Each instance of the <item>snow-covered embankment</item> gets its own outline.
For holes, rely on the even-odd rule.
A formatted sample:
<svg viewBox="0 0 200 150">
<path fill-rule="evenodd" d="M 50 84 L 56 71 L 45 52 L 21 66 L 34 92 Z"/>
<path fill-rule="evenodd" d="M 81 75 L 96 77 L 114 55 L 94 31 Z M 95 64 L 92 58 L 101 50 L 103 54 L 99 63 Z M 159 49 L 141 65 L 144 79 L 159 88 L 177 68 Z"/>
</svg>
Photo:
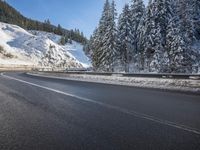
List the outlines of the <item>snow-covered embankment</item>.
<svg viewBox="0 0 200 150">
<path fill-rule="evenodd" d="M 90 66 L 90 62 L 86 55 L 84 54 L 82 45 L 74 41 L 70 44 L 62 45 L 59 44 L 61 37 L 52 33 L 50 33 L 39 31 L 27 31 L 23 29 L 18 26 L 4 23 L 0 22 L 0 67 L 4 66 L 8 66 L 12 67 L 17 66 L 22 66 L 38 68 L 81 68 Z"/>
</svg>

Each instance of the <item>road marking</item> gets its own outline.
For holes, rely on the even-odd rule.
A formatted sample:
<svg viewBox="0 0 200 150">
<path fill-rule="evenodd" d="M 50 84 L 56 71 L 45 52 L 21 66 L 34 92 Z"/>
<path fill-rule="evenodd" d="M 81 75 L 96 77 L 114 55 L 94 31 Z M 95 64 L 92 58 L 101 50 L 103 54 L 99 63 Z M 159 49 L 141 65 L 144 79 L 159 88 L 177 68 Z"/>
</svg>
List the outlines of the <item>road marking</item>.
<svg viewBox="0 0 200 150">
<path fill-rule="evenodd" d="M 24 83 L 30 85 L 47 90 L 54 92 L 71 97 L 87 102 L 93 103 L 110 109 L 118 111 L 122 113 L 124 113 L 135 117 L 144 119 L 164 125 L 172 127 L 179 129 L 196 134 L 200 135 L 200 130 L 183 125 L 179 124 L 178 124 L 174 122 L 169 121 L 160 119 L 152 116 L 137 112 L 124 109 L 117 106 L 114 106 L 97 101 L 87 98 L 82 97 L 68 93 L 51 88 L 40 85 L 26 81 L 12 77 L 5 75 L 3 74 L 5 73 L 1 73 L 1 76 L 5 77 L 9 79 Z"/>
</svg>

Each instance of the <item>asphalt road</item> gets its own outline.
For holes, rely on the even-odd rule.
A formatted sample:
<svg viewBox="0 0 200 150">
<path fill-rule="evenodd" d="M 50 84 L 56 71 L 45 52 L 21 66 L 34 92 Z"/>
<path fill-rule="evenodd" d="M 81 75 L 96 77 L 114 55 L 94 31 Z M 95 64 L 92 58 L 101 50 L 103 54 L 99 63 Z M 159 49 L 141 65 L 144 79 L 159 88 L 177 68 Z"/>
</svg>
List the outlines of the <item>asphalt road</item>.
<svg viewBox="0 0 200 150">
<path fill-rule="evenodd" d="M 200 95 L 190 95 L 182 93 L 174 93 L 157 90 L 111 85 L 75 81 L 71 81 L 30 76 L 22 73 L 6 73 L 0 76 L 0 150 L 94 150 L 200 150 Z"/>
</svg>

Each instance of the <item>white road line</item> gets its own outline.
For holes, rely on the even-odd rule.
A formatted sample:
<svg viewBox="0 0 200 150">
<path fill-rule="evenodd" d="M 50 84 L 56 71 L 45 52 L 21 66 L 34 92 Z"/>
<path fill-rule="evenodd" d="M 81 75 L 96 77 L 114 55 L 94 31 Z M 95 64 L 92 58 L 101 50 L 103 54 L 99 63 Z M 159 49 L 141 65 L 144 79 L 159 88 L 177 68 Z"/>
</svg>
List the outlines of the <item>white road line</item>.
<svg viewBox="0 0 200 150">
<path fill-rule="evenodd" d="M 17 81 L 30 85 L 37 87 L 54 92 L 71 97 L 84 101 L 96 104 L 107 108 L 121 112 L 135 117 L 144 119 L 148 120 L 164 125 L 172 127 L 179 129 L 196 134 L 200 135 L 200 130 L 183 125 L 179 124 L 178 124 L 174 122 L 169 121 L 160 119 L 152 116 L 137 112 L 124 109 L 117 106 L 114 106 L 97 101 L 90 99 L 78 96 L 68 93 L 54 89 L 40 85 L 26 81 L 12 77 L 5 75 L 2 73 L 1 72 L 1 76 L 5 77 L 9 79 Z"/>
</svg>

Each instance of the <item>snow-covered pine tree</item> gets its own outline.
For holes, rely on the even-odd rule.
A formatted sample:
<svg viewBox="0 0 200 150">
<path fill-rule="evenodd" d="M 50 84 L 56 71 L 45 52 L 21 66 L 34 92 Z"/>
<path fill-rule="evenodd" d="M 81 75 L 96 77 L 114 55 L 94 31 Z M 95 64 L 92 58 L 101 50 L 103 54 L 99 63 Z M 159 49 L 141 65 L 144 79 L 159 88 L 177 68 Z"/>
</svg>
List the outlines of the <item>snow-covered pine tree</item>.
<svg viewBox="0 0 200 150">
<path fill-rule="evenodd" d="M 167 46 L 167 42 L 168 26 L 175 16 L 175 1 L 177 0 L 160 0 L 162 1 L 158 1 L 158 11 L 160 11 L 158 19 L 160 17 L 159 24 L 161 27 L 162 43 L 162 44 L 164 48 L 164 53 L 162 58 L 160 72 L 165 72 L 169 73 L 170 71 L 170 61 L 169 50 Z"/>
<path fill-rule="evenodd" d="M 179 69 L 180 72 L 184 72 L 191 73 L 192 71 L 192 66 L 194 65 L 196 57 L 192 47 L 195 41 L 196 41 L 195 32 L 195 28 L 193 18 L 194 18 L 193 7 L 193 1 L 189 0 L 179 0 L 178 3 L 177 12 L 179 19 L 179 23 L 180 34 L 183 39 L 182 48 L 183 46 L 182 58 L 183 59 L 179 60 L 182 67 L 182 68 Z"/>
<path fill-rule="evenodd" d="M 153 4 L 152 0 L 150 0 L 146 9 L 145 13 L 141 19 L 138 29 L 137 36 L 139 38 L 139 42 L 138 42 L 137 46 L 139 50 L 140 56 L 140 68 L 144 70 L 149 72 L 149 70 L 147 69 L 149 65 L 148 57 L 150 57 L 149 54 L 147 58 L 147 50 L 148 44 L 150 48 L 152 46 L 149 43 L 151 42 L 151 38 L 148 36 L 151 36 L 150 32 L 154 22 L 153 21 L 151 18 L 152 18 L 151 9 L 152 11 Z M 148 50 L 150 53 L 153 53 L 153 51 L 151 52 Z"/>
<path fill-rule="evenodd" d="M 191 44 L 195 39 L 195 34 L 194 36 L 195 30 L 193 20 L 193 8 L 192 1 L 190 0 L 178 0 L 177 3 L 177 12 L 179 19 L 179 21 L 180 25 L 179 23 L 180 30 L 183 35 L 184 41 L 185 39 L 186 44 Z"/>
<path fill-rule="evenodd" d="M 162 66 L 161 65 L 163 60 L 164 48 L 162 44 L 162 40 L 161 30 L 160 26 L 155 24 L 155 22 L 152 22 L 150 25 L 150 30 L 146 36 L 145 49 L 145 66 L 148 72 L 160 72 Z"/>
<path fill-rule="evenodd" d="M 199 41 L 200 39 L 200 0 L 193 0 L 192 3 L 193 10 L 192 8 L 193 12 L 193 19 L 195 30 L 195 36 Z"/>
<path fill-rule="evenodd" d="M 153 68 L 156 66 L 155 62 L 159 63 L 158 62 L 158 60 L 153 60 L 155 59 L 154 55 L 156 55 L 155 53 L 159 50 L 155 49 L 157 48 L 159 44 L 159 48 L 160 46 L 161 42 L 156 39 L 159 39 L 159 35 L 161 40 L 161 36 L 159 32 L 160 30 L 157 25 L 156 22 L 156 14 L 157 16 L 155 9 L 156 11 L 156 1 L 152 0 L 154 1 L 150 1 L 148 6 L 147 9 L 145 21 L 144 31 L 144 35 L 143 39 L 144 43 L 144 66 L 145 70 L 149 72 L 156 71 L 159 69 L 157 68 Z M 153 61 L 154 67 L 152 64 Z M 158 42 L 160 43 L 155 43 Z"/>
<path fill-rule="evenodd" d="M 144 55 L 145 67 L 147 71 L 162 72 L 166 72 L 167 70 L 168 62 L 169 64 L 168 54 L 165 47 L 166 45 L 167 26 L 169 22 L 173 16 L 172 9 L 171 5 L 173 4 L 173 0 L 151 0 L 149 3 L 146 14 L 144 32 L 144 39 L 141 41 L 144 41 Z"/>
<path fill-rule="evenodd" d="M 195 73 L 195 71 L 200 73 L 200 1 L 198 0 L 193 0 L 193 19 L 195 31 L 195 36 L 197 40 L 196 43 L 194 43 L 193 49 L 196 54 L 196 59 L 195 59 L 196 61 L 194 65 L 195 66 L 197 67 L 193 69 L 195 69 L 194 71 Z"/>
<path fill-rule="evenodd" d="M 140 23 L 142 17 L 143 17 L 145 10 L 145 6 L 143 2 L 143 0 L 132 0 L 132 2 L 130 10 L 131 26 L 132 26 L 131 31 L 134 37 L 133 41 L 132 42 L 134 46 L 134 48 L 135 54 L 137 51 L 137 44 L 138 40 L 137 33 L 138 27 Z"/>
<path fill-rule="evenodd" d="M 145 11 L 144 14 L 141 19 L 136 33 L 137 35 L 138 42 L 137 43 L 137 57 L 138 69 L 141 71 L 145 70 L 144 69 L 144 56 L 145 58 L 144 52 L 145 46 L 144 48 L 145 42 L 145 25 L 147 17 L 147 11 Z"/>
<path fill-rule="evenodd" d="M 123 9 L 123 11 L 119 18 L 118 25 L 118 31 L 119 55 L 120 60 L 123 66 L 124 64 L 125 72 L 129 72 L 129 64 L 132 58 L 133 42 L 134 37 L 132 33 L 131 15 L 130 11 L 129 6 L 127 3 Z"/>
<path fill-rule="evenodd" d="M 175 17 L 170 23 L 168 27 L 167 41 L 167 45 L 169 57 L 169 68 L 170 72 L 176 73 L 183 72 L 183 70 L 186 68 L 182 68 L 183 66 L 184 60 L 184 55 L 186 46 L 185 46 L 183 38 L 180 33 L 180 30 L 178 25 L 179 21 L 177 17 Z"/>
<path fill-rule="evenodd" d="M 140 51 L 138 47 L 139 41 L 139 37 L 138 33 L 139 25 L 143 16 L 144 16 L 145 10 L 145 6 L 143 2 L 143 0 L 131 0 L 130 14 L 131 20 L 131 31 L 133 35 L 132 43 L 134 47 L 132 49 L 132 55 L 131 53 L 132 57 L 131 59 L 132 63 L 131 66 L 132 66 L 131 68 L 135 70 L 139 70 L 140 66 L 139 68 L 139 63 L 141 60 L 140 54 L 139 50 Z M 133 67 L 134 65 L 134 69 Z"/>
<path fill-rule="evenodd" d="M 179 0 L 177 1 L 176 2 L 176 7 L 175 14 L 176 14 L 170 22 L 168 28 L 167 33 L 168 31 L 167 38 L 167 42 L 166 47 L 167 47 L 170 60 L 170 68 L 171 72 L 186 73 L 191 73 L 192 71 L 192 67 L 195 62 L 195 55 L 192 49 L 192 45 L 196 38 L 195 37 L 195 30 L 193 22 L 192 3 L 192 1 L 188 0 Z"/>
<path fill-rule="evenodd" d="M 99 58 L 101 54 L 99 50 L 100 49 L 99 45 L 100 43 L 99 39 L 99 35 L 98 35 L 99 33 L 98 28 L 96 28 L 93 34 L 90 39 L 89 44 L 89 48 L 91 52 L 89 53 L 91 53 L 92 63 L 95 70 L 98 70 L 101 64 L 99 63 L 101 63 Z"/>
<path fill-rule="evenodd" d="M 104 6 L 103 10 L 99 23 L 98 27 L 95 30 L 88 44 L 90 44 L 87 46 L 91 49 L 92 53 L 92 60 L 94 69 L 99 71 L 103 69 L 103 59 L 106 54 L 105 52 L 105 48 L 104 50 L 103 47 L 105 44 L 105 40 L 104 42 L 105 36 L 105 34 L 107 30 L 108 22 L 109 18 L 108 17 L 110 14 L 110 5 L 109 0 L 106 0 Z"/>
<path fill-rule="evenodd" d="M 101 69 L 105 71 L 111 72 L 113 71 L 113 67 L 117 54 L 117 38 L 116 33 L 117 35 L 117 30 L 115 22 L 116 17 L 115 2 L 113 1 L 111 6 L 108 8 L 106 13 L 105 14 L 104 23 L 101 25 L 103 25 L 102 29 L 105 29 L 104 32 L 101 32 L 101 28 L 99 27 L 100 32 L 104 34 L 101 35 L 102 43 L 100 49 L 101 56 L 100 54 Z M 109 2 L 108 3 L 109 5 Z"/>
<path fill-rule="evenodd" d="M 166 48 L 168 52 L 169 58 L 169 72 L 175 72 L 176 70 L 175 71 L 176 66 L 175 59 L 176 55 L 178 55 L 178 53 L 181 53 L 181 48 L 180 50 L 179 46 L 182 40 L 180 35 L 179 34 L 179 29 L 177 25 L 177 17 L 174 17 L 170 22 L 167 29 L 167 34 L 168 32 L 166 39 Z"/>
<path fill-rule="evenodd" d="M 109 66 L 109 71 L 114 71 L 114 66 L 117 59 L 118 54 L 117 53 L 118 49 L 117 40 L 117 27 L 116 25 L 117 13 L 115 1 L 113 0 L 111 4 L 111 12 L 110 16 L 111 14 L 110 18 L 111 16 L 110 20 L 111 18 L 110 23 L 110 28 L 108 28 L 109 36 L 108 47 L 110 51 L 109 50 L 110 59 L 111 61 L 109 62 L 110 68 Z"/>
</svg>

